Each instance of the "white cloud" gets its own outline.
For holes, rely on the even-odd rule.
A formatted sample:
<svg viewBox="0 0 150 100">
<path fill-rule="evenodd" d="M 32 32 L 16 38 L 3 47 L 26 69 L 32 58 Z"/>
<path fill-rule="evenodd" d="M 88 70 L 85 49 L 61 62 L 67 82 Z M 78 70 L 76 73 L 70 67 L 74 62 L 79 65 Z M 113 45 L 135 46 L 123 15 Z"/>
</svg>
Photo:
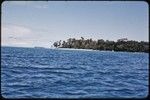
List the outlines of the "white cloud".
<svg viewBox="0 0 150 100">
<path fill-rule="evenodd" d="M 2 46 L 12 46 L 27 47 L 42 46 L 48 47 L 50 44 L 50 40 L 51 40 L 49 36 L 49 34 L 46 34 L 47 32 L 40 29 L 34 29 L 27 27 L 19 25 L 13 24 L 5 24 L 3 23 L 1 28 L 2 30 Z"/>
<path fill-rule="evenodd" d="M 31 47 L 32 45 L 32 41 L 20 40 L 19 39 L 7 38 L 8 39 L 3 39 L 2 42 L 2 46 L 13 46 L 26 47 Z"/>
<path fill-rule="evenodd" d="M 10 35 L 11 37 L 11 35 L 19 37 L 31 34 L 32 33 L 31 29 L 27 28 L 23 26 L 15 25 L 5 25 L 3 26 L 2 27 L 2 35 L 6 36 L 4 35 L 9 36 Z"/>
<path fill-rule="evenodd" d="M 26 38 L 29 37 L 32 33 L 33 35 L 33 31 L 29 28 L 23 26 L 15 25 L 11 25 L 13 24 L 9 25 L 2 25 L 2 45 L 8 45 L 23 44 L 29 44 L 33 41 L 30 41 Z"/>
</svg>

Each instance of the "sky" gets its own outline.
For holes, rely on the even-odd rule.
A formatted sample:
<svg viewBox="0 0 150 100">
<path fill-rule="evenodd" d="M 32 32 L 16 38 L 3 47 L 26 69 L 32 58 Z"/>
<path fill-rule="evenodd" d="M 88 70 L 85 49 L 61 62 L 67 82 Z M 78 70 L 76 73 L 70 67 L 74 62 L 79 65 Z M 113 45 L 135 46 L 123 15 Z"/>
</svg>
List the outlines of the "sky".
<svg viewBox="0 0 150 100">
<path fill-rule="evenodd" d="M 148 4 L 143 1 L 5 1 L 2 3 L 1 16 L 1 35 L 2 41 L 1 45 L 4 46 L 28 47 L 33 47 L 37 46 L 50 48 L 55 41 L 63 40 L 67 40 L 69 38 L 74 38 L 78 39 L 82 37 L 86 39 L 91 38 L 94 40 L 100 39 L 117 41 L 117 39 L 124 38 L 128 38 L 128 40 L 145 41 L 149 41 L 148 18 Z"/>
</svg>

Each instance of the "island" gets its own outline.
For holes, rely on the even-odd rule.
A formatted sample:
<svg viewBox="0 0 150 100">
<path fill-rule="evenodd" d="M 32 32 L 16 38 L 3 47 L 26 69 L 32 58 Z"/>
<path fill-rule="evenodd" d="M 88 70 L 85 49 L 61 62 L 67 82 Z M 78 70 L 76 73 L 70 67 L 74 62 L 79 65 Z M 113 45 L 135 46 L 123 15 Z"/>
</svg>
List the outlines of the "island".
<svg viewBox="0 0 150 100">
<path fill-rule="evenodd" d="M 106 40 L 106 41 L 102 39 L 94 40 L 91 39 L 93 38 L 88 39 L 84 39 L 82 36 L 81 39 L 70 38 L 65 41 L 59 40 L 61 41 L 57 41 L 53 43 L 54 47 L 59 48 L 67 48 L 82 49 L 87 49 L 100 50 L 115 51 L 120 51 L 135 52 L 144 52 L 149 53 L 149 42 L 142 41 L 138 42 L 140 41 L 129 40 L 126 38 L 119 39 L 115 42 L 116 41 L 112 41 Z"/>
</svg>

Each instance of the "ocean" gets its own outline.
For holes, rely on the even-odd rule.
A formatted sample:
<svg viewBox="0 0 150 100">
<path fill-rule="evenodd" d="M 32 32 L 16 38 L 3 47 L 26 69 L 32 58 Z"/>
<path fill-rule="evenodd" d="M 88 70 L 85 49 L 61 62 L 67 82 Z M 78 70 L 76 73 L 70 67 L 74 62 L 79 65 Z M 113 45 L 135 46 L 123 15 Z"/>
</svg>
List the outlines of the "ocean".
<svg viewBox="0 0 150 100">
<path fill-rule="evenodd" d="M 1 93 L 4 98 L 143 98 L 147 96 L 149 92 L 148 88 L 149 82 L 148 84 L 149 64 L 149 54 L 147 53 L 120 52 L 89 50 L 82 50 L 48 49 L 32 48 L 10 47 L 1 47 Z"/>
</svg>

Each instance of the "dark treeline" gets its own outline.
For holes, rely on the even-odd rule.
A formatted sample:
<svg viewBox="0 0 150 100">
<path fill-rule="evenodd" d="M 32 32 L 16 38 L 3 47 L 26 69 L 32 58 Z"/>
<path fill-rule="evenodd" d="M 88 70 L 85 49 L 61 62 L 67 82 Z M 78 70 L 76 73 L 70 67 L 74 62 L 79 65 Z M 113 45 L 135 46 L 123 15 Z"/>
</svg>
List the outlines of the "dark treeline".
<svg viewBox="0 0 150 100">
<path fill-rule="evenodd" d="M 118 51 L 122 51 L 135 52 L 147 52 L 148 54 L 149 50 L 149 43 L 147 42 L 141 41 L 141 42 L 130 40 L 125 39 L 127 38 L 119 39 L 118 38 L 117 42 L 106 40 L 105 42 L 103 39 L 99 39 L 96 41 L 97 40 L 88 39 L 84 39 L 82 36 L 81 39 L 70 38 L 66 41 L 60 41 L 62 40 L 53 43 L 54 47 L 65 48 L 69 48 L 84 49 L 102 50 Z"/>
</svg>

